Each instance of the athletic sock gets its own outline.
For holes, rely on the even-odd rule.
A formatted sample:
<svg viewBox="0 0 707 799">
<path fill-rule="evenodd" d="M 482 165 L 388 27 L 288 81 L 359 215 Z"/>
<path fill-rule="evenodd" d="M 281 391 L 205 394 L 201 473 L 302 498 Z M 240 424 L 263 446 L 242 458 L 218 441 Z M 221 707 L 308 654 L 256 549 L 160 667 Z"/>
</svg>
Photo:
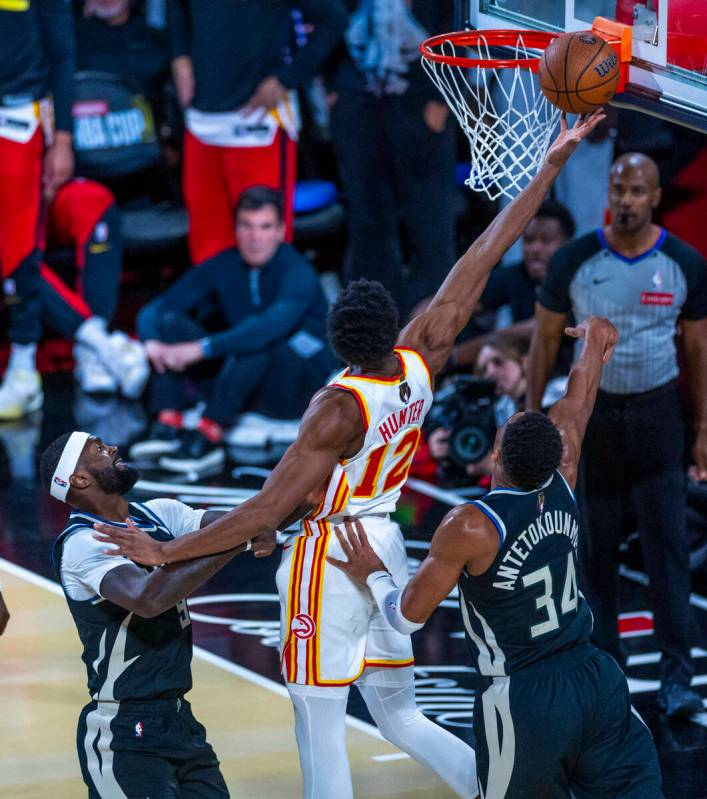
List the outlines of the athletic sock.
<svg viewBox="0 0 707 799">
<path fill-rule="evenodd" d="M 161 424 L 179 429 L 183 429 L 183 414 L 179 411 L 171 409 L 164 409 L 158 412 L 157 421 Z"/>
<path fill-rule="evenodd" d="M 197 428 L 202 435 L 209 441 L 214 444 L 217 444 L 221 442 L 223 438 L 223 427 L 216 422 L 203 416 L 199 422 Z"/>
<path fill-rule="evenodd" d="M 21 370 L 32 371 L 36 370 L 36 355 L 37 343 L 23 344 L 12 343 L 9 361 L 6 371 L 7 374 L 14 370 Z"/>
</svg>

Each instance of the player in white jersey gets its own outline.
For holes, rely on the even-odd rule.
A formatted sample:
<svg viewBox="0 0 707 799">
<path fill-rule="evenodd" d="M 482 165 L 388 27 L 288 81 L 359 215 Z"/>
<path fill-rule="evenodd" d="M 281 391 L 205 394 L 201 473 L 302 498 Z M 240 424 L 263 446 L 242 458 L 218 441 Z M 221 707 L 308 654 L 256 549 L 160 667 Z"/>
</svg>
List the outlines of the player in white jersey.
<svg viewBox="0 0 707 799">
<path fill-rule="evenodd" d="M 530 222 L 567 158 L 604 116 L 598 112 L 568 130 L 565 121 L 538 174 L 459 259 L 426 310 L 398 333 L 397 308 L 381 284 L 361 280 L 349 285 L 330 310 L 328 323 L 331 346 L 349 368 L 314 397 L 301 423 L 300 433 L 256 496 L 204 529 L 165 543 L 120 528 L 98 525 L 106 541 L 119 545 L 115 552 L 150 566 L 227 550 L 255 537 L 273 535 L 284 519 L 299 511 L 305 513 L 301 534 L 285 545 L 277 580 L 282 603 L 283 674 L 295 709 L 296 733 L 307 799 L 347 799 L 353 795 L 345 744 L 345 715 L 349 686 L 355 681 L 382 735 L 434 770 L 462 797 L 476 796 L 476 773 L 473 749 L 422 716 L 415 703 L 410 636 L 395 631 L 378 612 L 370 592 L 327 563 L 327 557 L 344 558 L 337 539 L 329 533 L 331 523 L 347 514 L 365 518 L 366 530 L 378 555 L 401 586 L 407 579 L 404 543 L 398 527 L 388 519 L 406 476 L 432 396 L 431 379 L 446 363 L 456 338 L 477 305 L 491 269 Z M 310 497 L 317 496 L 318 507 L 306 507 Z"/>
</svg>

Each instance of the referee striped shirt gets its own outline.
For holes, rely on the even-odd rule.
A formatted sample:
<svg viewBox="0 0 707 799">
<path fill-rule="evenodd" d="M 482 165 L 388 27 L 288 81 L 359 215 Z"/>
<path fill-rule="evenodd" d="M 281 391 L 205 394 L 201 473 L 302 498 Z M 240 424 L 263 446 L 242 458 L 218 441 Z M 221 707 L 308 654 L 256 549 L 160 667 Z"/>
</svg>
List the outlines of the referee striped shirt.
<svg viewBox="0 0 707 799">
<path fill-rule="evenodd" d="M 663 229 L 654 247 L 635 258 L 627 258 L 611 248 L 602 231 L 598 230 L 582 237 L 557 251 L 550 263 L 546 277 L 538 292 L 538 302 L 548 310 L 559 313 L 573 313 L 578 322 L 593 315 L 607 317 L 619 330 L 619 341 L 611 361 L 604 367 L 600 386 L 603 391 L 620 394 L 640 393 L 655 389 L 677 377 L 679 371 L 674 340 L 678 318 L 697 320 L 707 317 L 707 264 L 697 251 Z M 576 355 L 581 351 L 582 343 L 578 341 Z"/>
</svg>

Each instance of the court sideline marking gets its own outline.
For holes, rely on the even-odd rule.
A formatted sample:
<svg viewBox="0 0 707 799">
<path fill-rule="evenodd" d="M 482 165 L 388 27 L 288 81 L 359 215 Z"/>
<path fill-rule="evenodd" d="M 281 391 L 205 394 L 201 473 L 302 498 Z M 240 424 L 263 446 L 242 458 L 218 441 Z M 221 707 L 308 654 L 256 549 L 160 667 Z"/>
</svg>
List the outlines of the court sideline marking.
<svg viewBox="0 0 707 799">
<path fill-rule="evenodd" d="M 197 658 L 289 700 L 289 694 L 285 686 L 198 646 L 193 646 L 193 654 Z M 38 586 L 64 598 L 63 590 L 59 584 L 45 577 L 18 565 L 4 558 L 0 558 L 0 568 L 17 577 L 27 582 Z M 383 737 L 375 726 L 347 714 L 346 721 L 349 726 L 373 737 L 390 745 Z M 407 759 L 407 754 L 401 752 L 400 754 Z"/>
</svg>

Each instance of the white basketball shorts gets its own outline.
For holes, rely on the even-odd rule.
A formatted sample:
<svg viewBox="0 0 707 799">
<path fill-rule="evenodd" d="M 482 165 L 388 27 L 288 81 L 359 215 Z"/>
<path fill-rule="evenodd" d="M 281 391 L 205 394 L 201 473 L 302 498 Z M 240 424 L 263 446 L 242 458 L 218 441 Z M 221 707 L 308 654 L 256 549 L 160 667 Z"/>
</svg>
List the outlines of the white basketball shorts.
<svg viewBox="0 0 707 799">
<path fill-rule="evenodd" d="M 282 559 L 276 577 L 281 607 L 281 659 L 283 676 L 287 682 L 321 686 L 343 686 L 355 682 L 367 667 L 402 667 L 413 665 L 411 638 L 395 631 L 380 613 L 368 587 L 359 585 L 339 569 L 326 561 L 327 556 L 346 560 L 330 522 L 322 521 L 304 526 L 305 532 L 289 540 L 283 547 Z M 408 581 L 406 549 L 399 527 L 386 516 L 360 516 L 372 546 L 400 588 Z"/>
</svg>

